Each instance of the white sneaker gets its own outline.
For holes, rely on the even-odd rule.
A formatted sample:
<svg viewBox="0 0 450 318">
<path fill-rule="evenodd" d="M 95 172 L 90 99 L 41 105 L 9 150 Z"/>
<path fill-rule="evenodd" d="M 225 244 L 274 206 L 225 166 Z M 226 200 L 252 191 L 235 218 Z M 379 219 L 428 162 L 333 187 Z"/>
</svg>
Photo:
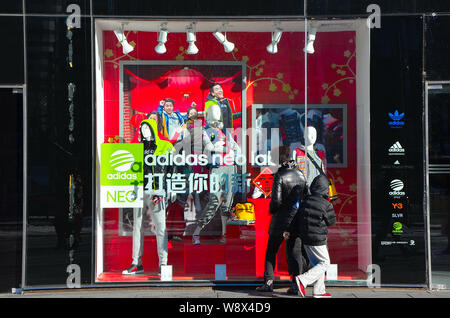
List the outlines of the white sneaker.
<svg viewBox="0 0 450 318">
<path fill-rule="evenodd" d="M 328 293 L 325 293 L 320 295 L 316 294 L 313 294 L 313 298 L 330 298 L 332 297 L 330 293 L 326 292 Z"/>
</svg>

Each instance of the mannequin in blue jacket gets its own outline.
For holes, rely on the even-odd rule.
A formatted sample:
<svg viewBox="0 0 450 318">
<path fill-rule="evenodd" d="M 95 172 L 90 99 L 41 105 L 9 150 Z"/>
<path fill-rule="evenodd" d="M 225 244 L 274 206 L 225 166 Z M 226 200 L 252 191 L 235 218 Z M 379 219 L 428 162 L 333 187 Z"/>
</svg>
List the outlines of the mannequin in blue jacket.
<svg viewBox="0 0 450 318">
<path fill-rule="evenodd" d="M 163 135 L 171 141 L 177 134 L 177 140 L 182 139 L 182 135 L 184 124 L 185 126 L 186 118 L 178 110 L 174 110 L 175 102 L 172 98 L 166 98 L 160 102 L 160 104 L 157 109 L 157 111 L 160 116 L 162 120 L 163 131 Z"/>
</svg>

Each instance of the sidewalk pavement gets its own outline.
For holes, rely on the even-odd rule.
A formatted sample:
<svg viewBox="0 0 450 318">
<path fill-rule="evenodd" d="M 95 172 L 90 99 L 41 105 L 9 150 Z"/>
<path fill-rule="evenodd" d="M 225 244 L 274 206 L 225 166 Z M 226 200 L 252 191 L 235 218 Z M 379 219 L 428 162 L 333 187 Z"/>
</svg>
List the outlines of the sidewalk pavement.
<svg viewBox="0 0 450 318">
<path fill-rule="evenodd" d="M 13 298 L 17 299 L 30 298 L 166 298 L 189 299 L 195 298 L 234 299 L 256 299 L 260 298 L 270 299 L 274 298 L 278 299 L 283 298 L 301 298 L 298 296 L 291 296 L 286 294 L 287 288 L 275 288 L 272 294 L 256 292 L 254 288 L 231 287 L 134 287 L 136 288 L 122 287 L 113 288 L 103 287 L 102 288 L 49 290 L 43 290 L 25 291 L 21 294 L 4 293 L 0 294 L 0 298 Z M 357 287 L 330 287 L 326 290 L 331 293 L 332 297 L 341 299 L 348 298 L 450 298 L 450 290 L 431 290 L 420 288 L 379 288 Z M 307 288 L 306 294 L 306 298 L 312 298 L 312 288 Z"/>
</svg>

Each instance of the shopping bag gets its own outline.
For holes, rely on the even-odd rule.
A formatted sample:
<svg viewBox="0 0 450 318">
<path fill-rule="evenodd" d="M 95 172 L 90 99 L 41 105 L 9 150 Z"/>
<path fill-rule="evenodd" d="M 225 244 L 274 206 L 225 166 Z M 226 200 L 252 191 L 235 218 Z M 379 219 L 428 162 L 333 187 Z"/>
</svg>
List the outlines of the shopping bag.
<svg viewBox="0 0 450 318">
<path fill-rule="evenodd" d="M 249 221 L 255 221 L 255 208 L 253 203 L 248 202 L 246 203 L 237 203 L 235 207 L 235 214 L 237 219 L 245 219 Z"/>
<path fill-rule="evenodd" d="M 337 192 L 335 186 L 334 182 L 332 178 L 329 178 L 330 185 L 329 186 L 329 201 L 334 201 L 338 199 L 339 197 Z"/>
<path fill-rule="evenodd" d="M 321 168 L 313 158 L 308 154 L 307 155 L 308 157 L 314 165 L 320 172 L 320 173 L 324 175 L 328 178 L 329 182 L 329 195 L 328 200 L 331 202 L 336 200 L 339 198 L 335 186 L 333 179 L 327 176 Z"/>
</svg>

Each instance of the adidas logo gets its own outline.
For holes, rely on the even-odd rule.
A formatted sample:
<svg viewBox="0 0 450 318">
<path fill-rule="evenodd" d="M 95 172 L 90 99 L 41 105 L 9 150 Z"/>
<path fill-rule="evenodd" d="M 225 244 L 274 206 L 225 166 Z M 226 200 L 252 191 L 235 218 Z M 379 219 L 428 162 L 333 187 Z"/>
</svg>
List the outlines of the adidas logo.
<svg viewBox="0 0 450 318">
<path fill-rule="evenodd" d="M 388 114 L 392 121 L 389 121 L 388 123 L 391 128 L 403 128 L 403 127 L 405 124 L 404 120 L 403 122 L 402 120 L 405 115 L 405 113 L 399 113 L 396 109 L 394 113 L 388 113 Z"/>
<path fill-rule="evenodd" d="M 389 155 L 403 155 L 405 154 L 405 150 L 398 141 L 392 145 L 389 149 Z"/>
<path fill-rule="evenodd" d="M 391 181 L 390 185 L 392 190 L 397 191 L 399 191 L 403 189 L 404 188 L 404 184 L 401 180 L 397 179 L 395 179 Z"/>
<path fill-rule="evenodd" d="M 127 171 L 131 169 L 135 161 L 134 155 L 125 150 L 119 150 L 111 154 L 111 158 L 110 162 L 111 166 L 114 170 L 119 172 L 123 172 Z"/>
<path fill-rule="evenodd" d="M 389 192 L 389 195 L 394 196 L 404 196 L 405 194 L 405 192 L 400 190 L 403 190 L 404 186 L 404 184 L 401 180 L 397 179 L 391 180 L 390 187 L 392 191 Z"/>
<path fill-rule="evenodd" d="M 403 113 L 400 114 L 398 111 L 399 110 L 394 110 L 396 111 L 392 114 L 393 113 L 388 113 L 389 117 L 393 120 L 395 121 L 399 121 L 403 118 L 405 114 Z"/>
</svg>

